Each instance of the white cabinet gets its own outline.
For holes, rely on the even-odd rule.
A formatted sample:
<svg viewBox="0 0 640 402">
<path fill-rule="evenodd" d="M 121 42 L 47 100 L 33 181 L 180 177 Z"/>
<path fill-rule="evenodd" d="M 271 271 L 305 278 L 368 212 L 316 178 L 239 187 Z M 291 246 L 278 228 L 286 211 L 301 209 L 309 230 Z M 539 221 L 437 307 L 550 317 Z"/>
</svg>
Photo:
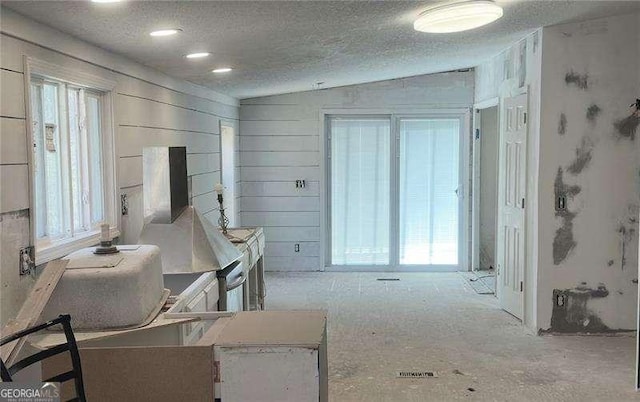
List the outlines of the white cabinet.
<svg viewBox="0 0 640 402">
<path fill-rule="evenodd" d="M 196 345 L 214 345 L 215 373 L 215 396 L 223 402 L 245 402 L 249 401 L 272 402 L 327 402 L 328 387 L 326 337 L 326 313 L 322 311 L 257 311 L 239 313 L 232 317 L 219 319 Z"/>
<path fill-rule="evenodd" d="M 184 287 L 184 284 L 196 277 L 196 279 L 176 296 L 174 304 L 167 311 L 167 313 L 198 313 L 212 311 L 217 311 L 218 293 L 218 281 L 214 271 L 202 274 L 164 274 L 165 286 L 172 290 L 172 293 Z M 192 344 L 198 341 L 207 330 L 212 326 L 213 321 L 197 321 L 183 326 L 182 333 L 183 344 L 188 345 Z"/>
</svg>

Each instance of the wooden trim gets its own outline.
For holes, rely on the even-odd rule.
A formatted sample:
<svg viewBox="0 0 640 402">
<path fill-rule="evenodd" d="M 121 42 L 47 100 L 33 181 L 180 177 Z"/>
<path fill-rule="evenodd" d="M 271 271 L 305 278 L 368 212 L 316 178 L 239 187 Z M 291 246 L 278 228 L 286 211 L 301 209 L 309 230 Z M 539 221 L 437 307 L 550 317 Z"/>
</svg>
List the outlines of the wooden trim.
<svg viewBox="0 0 640 402">
<path fill-rule="evenodd" d="M 18 313 L 17 317 L 6 325 L 2 330 L 2 337 L 5 337 L 33 326 L 37 323 L 57 284 L 61 278 L 69 261 L 67 260 L 56 260 L 51 262 L 45 267 Z M 0 350 L 0 356 L 6 365 L 11 365 L 17 358 L 21 349 L 26 341 L 26 337 L 4 345 Z"/>
</svg>

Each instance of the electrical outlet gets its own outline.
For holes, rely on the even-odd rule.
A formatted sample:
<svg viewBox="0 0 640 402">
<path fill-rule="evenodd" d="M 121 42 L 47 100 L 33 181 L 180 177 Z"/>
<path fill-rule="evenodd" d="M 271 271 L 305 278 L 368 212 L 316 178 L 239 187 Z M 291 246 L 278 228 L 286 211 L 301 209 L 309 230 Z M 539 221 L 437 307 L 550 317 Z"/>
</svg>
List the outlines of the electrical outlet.
<svg viewBox="0 0 640 402">
<path fill-rule="evenodd" d="M 297 242 L 294 246 L 294 252 L 298 253 L 299 251 L 300 253 L 300 244 L 297 244 Z"/>
<path fill-rule="evenodd" d="M 36 270 L 35 261 L 34 246 L 28 246 L 20 249 L 19 254 L 19 275 L 22 276 L 31 274 L 35 274 L 35 268 Z"/>
<path fill-rule="evenodd" d="M 562 211 L 566 210 L 567 206 L 567 199 L 566 195 L 559 195 L 556 202 L 556 210 L 558 211 Z"/>
<path fill-rule="evenodd" d="M 557 294 L 557 296 L 556 305 L 559 307 L 565 306 L 564 305 L 566 301 L 565 298 L 566 298 L 564 294 Z"/>
<path fill-rule="evenodd" d="M 300 179 L 295 181 L 296 188 L 305 188 L 306 184 L 306 181 L 302 179 Z"/>
</svg>

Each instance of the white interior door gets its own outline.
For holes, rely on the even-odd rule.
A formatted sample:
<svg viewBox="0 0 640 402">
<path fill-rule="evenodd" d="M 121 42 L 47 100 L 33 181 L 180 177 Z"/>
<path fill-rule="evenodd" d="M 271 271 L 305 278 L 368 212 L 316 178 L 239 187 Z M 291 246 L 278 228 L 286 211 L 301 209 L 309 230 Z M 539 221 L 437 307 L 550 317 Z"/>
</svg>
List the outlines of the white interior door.
<svg viewBox="0 0 640 402">
<path fill-rule="evenodd" d="M 503 111 L 500 115 L 501 124 L 499 167 L 498 214 L 498 250 L 497 291 L 501 306 L 505 310 L 519 319 L 523 319 L 524 260 L 525 262 L 525 212 L 527 123 L 527 93 L 503 100 Z"/>
</svg>

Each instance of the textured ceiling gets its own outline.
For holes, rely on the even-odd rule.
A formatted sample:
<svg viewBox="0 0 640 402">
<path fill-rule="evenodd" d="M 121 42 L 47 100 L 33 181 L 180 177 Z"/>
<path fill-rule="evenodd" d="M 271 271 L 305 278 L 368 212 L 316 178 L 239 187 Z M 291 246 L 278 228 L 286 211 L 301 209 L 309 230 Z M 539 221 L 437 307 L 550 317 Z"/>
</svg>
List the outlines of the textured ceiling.
<svg viewBox="0 0 640 402">
<path fill-rule="evenodd" d="M 112 4 L 97 4 L 85 1 L 2 1 L 3 5 L 31 18 L 106 49 L 123 55 L 175 77 L 181 78 L 239 98 L 246 98 L 272 94 L 309 90 L 318 82 L 324 82 L 323 88 L 472 67 L 496 54 L 537 27 L 624 13 L 640 9 L 640 2 L 584 1 L 498 1 L 504 8 L 505 16 L 495 23 L 472 31 L 450 34 L 427 34 L 414 31 L 411 23 L 425 8 L 443 2 L 425 1 L 418 2 L 396 1 L 229 1 L 130 1 Z M 179 27 L 184 31 L 175 37 L 153 38 L 147 34 L 153 29 Z M 209 51 L 213 56 L 198 60 L 186 60 L 183 55 L 197 51 Z M 220 66 L 233 66 L 234 72 L 218 75 L 211 73 L 211 69 Z"/>
</svg>

